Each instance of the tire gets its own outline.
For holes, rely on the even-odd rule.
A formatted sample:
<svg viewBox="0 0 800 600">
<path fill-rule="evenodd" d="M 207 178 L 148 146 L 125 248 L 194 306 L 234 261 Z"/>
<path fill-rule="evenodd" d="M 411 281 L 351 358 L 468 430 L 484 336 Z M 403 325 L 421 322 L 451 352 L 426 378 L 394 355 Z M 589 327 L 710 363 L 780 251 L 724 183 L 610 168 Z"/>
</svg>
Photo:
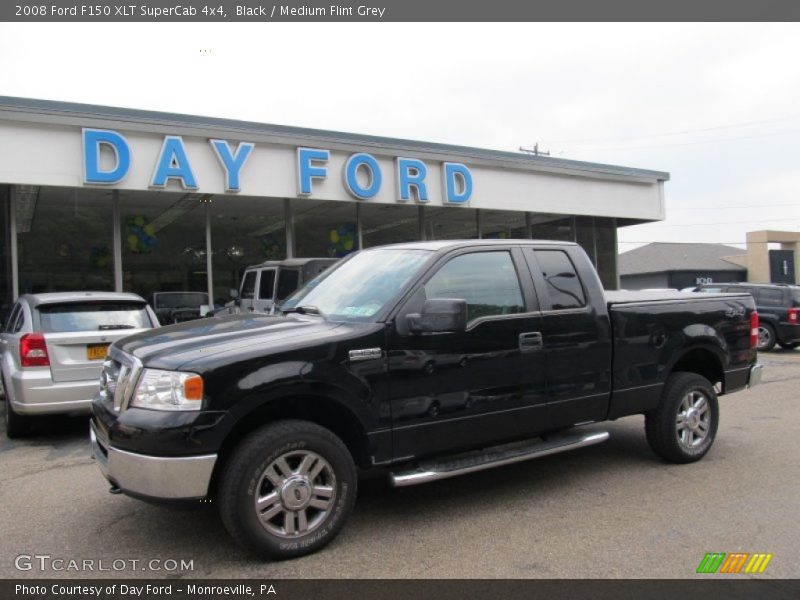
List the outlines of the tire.
<svg viewBox="0 0 800 600">
<path fill-rule="evenodd" d="M 758 329 L 758 341 L 757 350 L 765 352 L 770 351 L 773 349 L 776 343 L 777 339 L 774 327 L 768 323 L 760 323 Z"/>
<path fill-rule="evenodd" d="M 797 348 L 800 347 L 800 342 L 789 343 L 785 343 L 779 342 L 779 345 L 784 349 L 788 350 L 792 350 Z"/>
<path fill-rule="evenodd" d="M 14 411 L 10 399 L 6 395 L 5 406 L 5 422 L 6 436 L 11 439 L 21 438 L 30 434 L 30 418 L 19 414 Z"/>
<path fill-rule="evenodd" d="M 248 435 L 233 452 L 224 469 L 217 493 L 221 518 L 228 531 L 237 542 L 262 558 L 287 559 L 309 554 L 321 549 L 337 535 L 353 508 L 357 491 L 357 473 L 351 454 L 339 438 L 327 429 L 306 421 L 286 420 L 266 425 Z M 260 506 L 257 501 L 260 496 L 262 501 Z"/>
<path fill-rule="evenodd" d="M 648 443 L 656 454 L 668 462 L 683 464 L 697 461 L 704 457 L 713 444 L 719 424 L 719 407 L 717 397 L 712 385 L 705 377 L 692 373 L 678 372 L 669 376 L 664 388 L 659 406 L 645 415 L 645 426 Z"/>
</svg>

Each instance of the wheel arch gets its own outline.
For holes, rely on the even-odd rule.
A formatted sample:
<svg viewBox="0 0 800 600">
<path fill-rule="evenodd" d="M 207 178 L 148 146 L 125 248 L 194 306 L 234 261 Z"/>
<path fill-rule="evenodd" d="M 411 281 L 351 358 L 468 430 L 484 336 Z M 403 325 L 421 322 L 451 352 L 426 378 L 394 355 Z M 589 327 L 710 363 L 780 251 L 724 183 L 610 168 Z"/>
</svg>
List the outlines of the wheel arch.
<svg viewBox="0 0 800 600">
<path fill-rule="evenodd" d="M 720 389 L 724 394 L 725 384 L 724 355 L 721 349 L 711 345 L 696 345 L 685 349 L 673 362 L 667 372 L 667 377 L 678 372 L 689 372 L 705 377 L 713 386 L 720 385 Z"/>
<path fill-rule="evenodd" d="M 210 493 L 214 491 L 228 459 L 239 442 L 251 432 L 268 423 L 288 419 L 298 419 L 314 423 L 329 430 L 341 440 L 350 452 L 356 465 L 360 467 L 366 467 L 370 465 L 369 441 L 362 423 L 355 413 L 332 395 L 319 392 L 294 392 L 263 400 L 258 406 L 238 416 L 237 420 L 226 436 L 218 452 L 218 459 L 213 472 L 209 488 Z"/>
</svg>

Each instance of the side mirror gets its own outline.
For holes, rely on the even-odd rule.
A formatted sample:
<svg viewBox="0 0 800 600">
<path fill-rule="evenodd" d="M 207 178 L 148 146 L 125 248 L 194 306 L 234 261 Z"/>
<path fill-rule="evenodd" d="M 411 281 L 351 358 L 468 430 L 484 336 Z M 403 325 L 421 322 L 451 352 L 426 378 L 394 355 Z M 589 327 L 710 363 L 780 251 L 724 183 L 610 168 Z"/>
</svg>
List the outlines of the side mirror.
<svg viewBox="0 0 800 600">
<path fill-rule="evenodd" d="M 455 333 L 465 331 L 467 322 L 467 302 L 463 299 L 440 298 L 442 299 L 429 299 L 425 301 L 421 313 L 407 314 L 409 328 L 412 333 Z"/>
</svg>

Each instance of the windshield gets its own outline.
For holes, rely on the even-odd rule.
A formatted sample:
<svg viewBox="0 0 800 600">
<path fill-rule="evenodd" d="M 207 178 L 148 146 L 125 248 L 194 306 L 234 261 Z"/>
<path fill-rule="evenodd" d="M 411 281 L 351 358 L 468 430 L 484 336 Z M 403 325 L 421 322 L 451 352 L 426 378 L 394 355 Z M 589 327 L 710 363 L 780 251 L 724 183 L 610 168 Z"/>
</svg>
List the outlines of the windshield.
<svg viewBox="0 0 800 600">
<path fill-rule="evenodd" d="M 316 308 L 326 317 L 370 321 L 396 295 L 431 255 L 430 251 L 388 248 L 362 251 L 340 265 L 324 272 L 295 293 L 281 306 L 281 310 L 312 306 Z"/>
<path fill-rule="evenodd" d="M 176 292 L 174 293 L 157 293 L 154 297 L 154 303 L 156 308 L 198 308 L 202 305 L 208 304 L 207 299 L 207 294 L 199 292 Z"/>
</svg>

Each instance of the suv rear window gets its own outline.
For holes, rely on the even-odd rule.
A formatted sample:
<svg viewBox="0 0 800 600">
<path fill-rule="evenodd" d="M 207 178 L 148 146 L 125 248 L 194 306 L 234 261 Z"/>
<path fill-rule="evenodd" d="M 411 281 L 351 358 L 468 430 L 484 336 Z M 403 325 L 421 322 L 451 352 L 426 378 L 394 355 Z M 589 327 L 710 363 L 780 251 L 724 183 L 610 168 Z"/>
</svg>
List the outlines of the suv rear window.
<svg viewBox="0 0 800 600">
<path fill-rule="evenodd" d="M 38 306 L 41 329 L 45 333 L 70 332 L 146 328 L 152 327 L 146 308 L 143 303 L 109 302 L 71 303 Z"/>
<path fill-rule="evenodd" d="M 756 303 L 765 306 L 781 306 L 784 304 L 783 297 L 783 290 L 777 289 L 764 288 L 757 291 Z"/>
</svg>

